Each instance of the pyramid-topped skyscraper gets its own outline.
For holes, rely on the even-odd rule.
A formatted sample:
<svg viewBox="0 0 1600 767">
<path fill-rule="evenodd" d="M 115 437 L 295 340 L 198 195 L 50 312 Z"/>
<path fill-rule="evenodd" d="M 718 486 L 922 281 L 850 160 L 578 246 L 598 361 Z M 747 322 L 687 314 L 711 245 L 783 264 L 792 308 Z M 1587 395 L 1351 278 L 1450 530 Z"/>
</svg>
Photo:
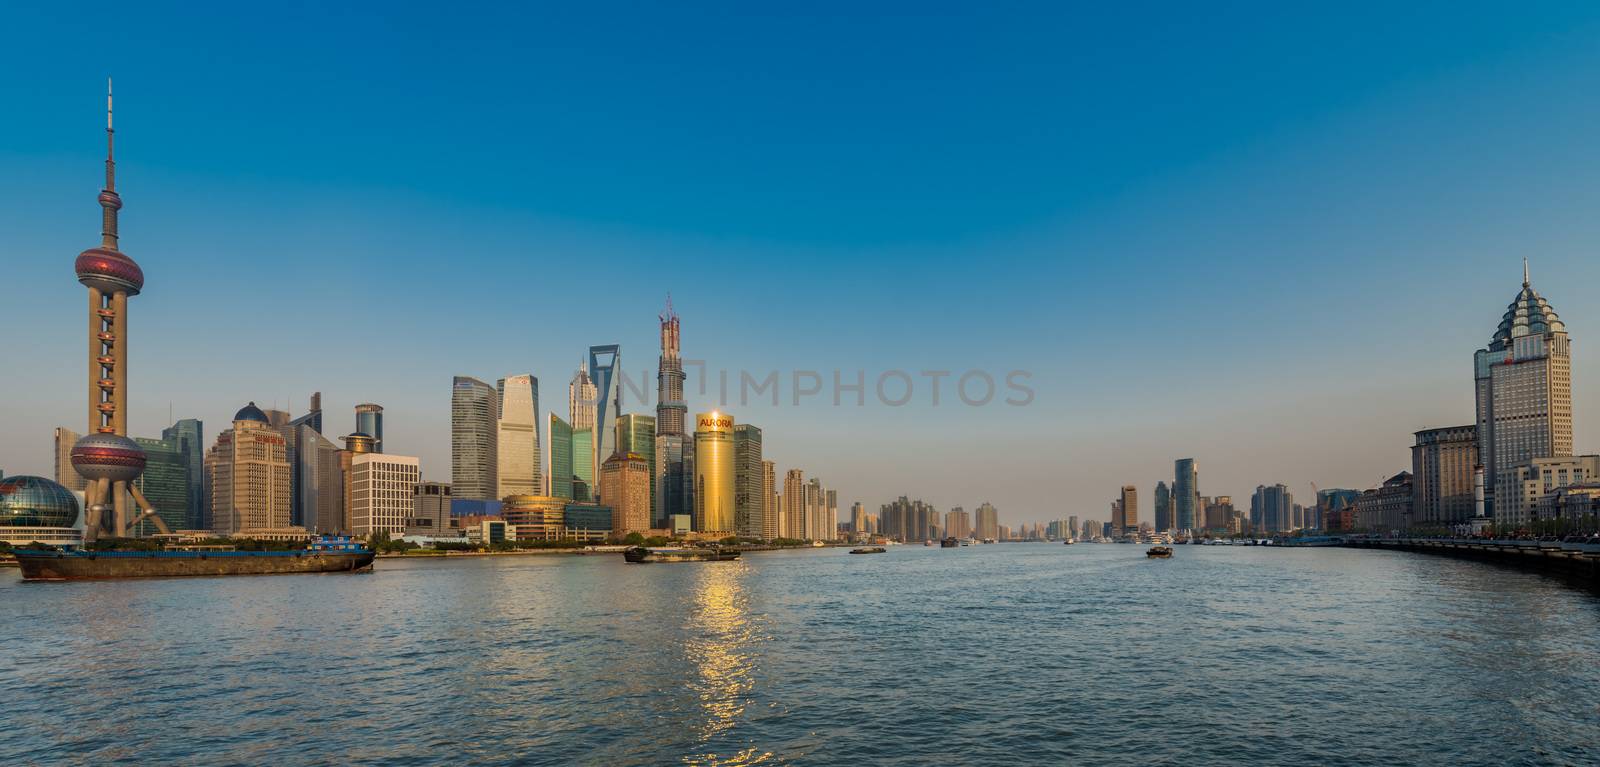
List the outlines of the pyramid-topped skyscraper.
<svg viewBox="0 0 1600 767">
<path fill-rule="evenodd" d="M 1571 456 L 1573 448 L 1571 380 L 1571 345 L 1564 324 L 1546 299 L 1533 289 L 1525 259 L 1521 289 L 1508 307 L 1488 346 L 1475 352 L 1476 415 L 1479 455 L 1484 470 L 1485 510 L 1499 528 L 1516 529 L 1530 522 L 1530 512 L 1516 491 L 1516 468 L 1536 458 Z"/>
</svg>

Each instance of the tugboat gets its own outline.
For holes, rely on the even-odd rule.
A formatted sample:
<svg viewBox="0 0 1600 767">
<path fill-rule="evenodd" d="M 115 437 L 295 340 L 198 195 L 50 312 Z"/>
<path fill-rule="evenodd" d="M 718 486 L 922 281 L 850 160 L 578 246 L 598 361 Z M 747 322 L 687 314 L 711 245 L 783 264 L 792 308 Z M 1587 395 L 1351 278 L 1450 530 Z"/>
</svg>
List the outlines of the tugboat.
<svg viewBox="0 0 1600 767">
<path fill-rule="evenodd" d="M 865 547 L 853 549 L 848 553 L 852 554 L 877 554 L 886 553 L 887 549 L 883 547 L 873 546 L 875 547 Z"/>
<path fill-rule="evenodd" d="M 738 559 L 741 553 L 736 550 L 681 548 L 649 548 L 641 546 L 634 546 L 623 551 L 625 562 L 630 563 L 680 562 L 697 561 L 729 561 Z"/>
<path fill-rule="evenodd" d="M 956 548 L 961 545 L 959 539 L 952 536 L 941 539 L 941 548 Z"/>
<path fill-rule="evenodd" d="M 1163 546 L 1159 545 L 1151 548 L 1147 551 L 1147 558 L 1171 558 L 1173 555 L 1173 549 L 1169 546 Z"/>
<path fill-rule="evenodd" d="M 372 567 L 375 553 L 358 540 L 347 537 L 329 537 L 317 538 L 302 550 L 274 551 L 239 551 L 230 545 L 176 547 L 158 551 L 68 551 L 17 549 L 13 551 L 25 580 L 85 580 L 160 577 L 355 572 Z"/>
</svg>

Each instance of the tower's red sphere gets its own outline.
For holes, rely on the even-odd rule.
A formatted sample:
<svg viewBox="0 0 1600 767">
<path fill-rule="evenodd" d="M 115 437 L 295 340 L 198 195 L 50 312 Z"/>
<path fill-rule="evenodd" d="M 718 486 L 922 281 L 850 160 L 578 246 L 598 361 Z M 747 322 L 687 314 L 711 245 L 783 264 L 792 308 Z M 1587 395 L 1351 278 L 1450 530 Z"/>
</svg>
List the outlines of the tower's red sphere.
<svg viewBox="0 0 1600 767">
<path fill-rule="evenodd" d="M 142 270 L 132 259 L 119 251 L 105 248 L 92 248 L 81 253 L 76 259 L 75 268 L 78 279 L 83 285 L 97 287 L 106 292 L 124 291 L 131 295 L 137 295 L 142 288 L 144 277 Z"/>
</svg>

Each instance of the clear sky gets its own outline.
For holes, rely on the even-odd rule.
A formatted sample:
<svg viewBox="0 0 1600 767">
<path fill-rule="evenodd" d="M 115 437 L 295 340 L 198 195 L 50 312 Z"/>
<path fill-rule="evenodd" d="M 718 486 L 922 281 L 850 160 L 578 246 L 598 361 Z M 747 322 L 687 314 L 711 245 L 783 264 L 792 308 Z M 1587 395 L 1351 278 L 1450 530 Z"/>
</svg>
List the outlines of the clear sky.
<svg viewBox="0 0 1600 767">
<path fill-rule="evenodd" d="M 669 290 L 683 319 L 684 355 L 737 374 L 821 370 L 825 392 L 799 405 L 731 407 L 734 417 L 761 425 L 780 472 L 798 466 L 870 508 L 903 493 L 946 507 L 993 501 L 1006 524 L 1076 515 L 1102 519 L 1122 483 L 1138 484 L 1146 518 L 1152 488 L 1179 456 L 1199 459 L 1202 493 L 1247 496 L 1258 483 L 1365 488 L 1408 466 L 1411 431 L 1472 421 L 1471 359 L 1519 287 L 1522 257 L 1574 337 L 1577 448 L 1600 450 L 1594 404 L 1600 389 L 1600 258 L 1600 7 L 1590 3 L 1226 4 L 803 4 L 788 12 L 750 3 L 494 7 L 376 4 L 364 9 L 122 2 L 9 7 L 0 37 L 0 260 L 6 269 L 0 319 L 10 351 L 0 381 L 0 469 L 49 475 L 52 426 L 85 429 L 84 291 L 71 274 L 75 254 L 98 243 L 104 77 L 115 76 L 123 248 L 146 269 L 147 290 L 131 302 L 130 431 L 154 437 L 171 415 L 204 419 L 209 440 L 247 400 L 303 411 L 309 393 L 322 390 L 332 434 L 351 431 L 355 402 L 384 404 L 388 450 L 422 457 L 425 477 L 448 480 L 450 376 L 538 375 L 545 409 L 565 415 L 566 383 L 589 344 L 620 343 L 629 375 L 654 374 L 657 315 Z M 1029 405 L 966 407 L 949 395 L 933 407 L 923 370 L 1029 371 Z M 878 405 L 871 385 L 884 370 L 909 371 L 918 389 L 905 407 Z M 832 370 L 866 372 L 869 404 L 832 406 Z M 716 404 L 689 383 L 692 410 Z"/>
</svg>

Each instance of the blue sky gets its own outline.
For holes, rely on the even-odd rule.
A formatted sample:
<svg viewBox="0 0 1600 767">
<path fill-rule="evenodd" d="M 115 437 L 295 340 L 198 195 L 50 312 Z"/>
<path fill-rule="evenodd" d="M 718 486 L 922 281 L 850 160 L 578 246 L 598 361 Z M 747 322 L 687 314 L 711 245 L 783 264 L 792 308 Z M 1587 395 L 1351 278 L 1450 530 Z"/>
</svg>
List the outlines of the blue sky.
<svg viewBox="0 0 1600 767">
<path fill-rule="evenodd" d="M 1247 496 L 1257 483 L 1365 487 L 1409 464 L 1410 431 L 1471 421 L 1470 359 L 1517 290 L 1522 256 L 1574 336 L 1578 449 L 1593 452 L 1600 313 L 1586 309 L 1597 266 L 1600 94 L 1600 9 L 1587 4 L 1246 5 L 1097 7 L 814 4 L 788 12 L 742 4 L 436 8 L 389 4 L 336 11 L 296 5 L 264 11 L 130 4 L 8 9 L 0 38 L 0 256 L 9 277 L 0 317 L 17 360 L 0 379 L 0 468 L 48 474 L 51 426 L 83 427 L 83 289 L 71 278 L 71 258 L 97 241 L 103 77 L 116 76 L 123 248 L 146 268 L 148 289 L 132 303 L 131 431 L 154 435 L 172 414 L 203 418 L 211 435 L 247 400 L 301 409 L 311 390 L 323 391 L 332 431 L 349 431 L 354 402 L 384 403 L 390 450 L 422 456 L 427 477 L 447 480 L 449 377 L 535 373 L 547 407 L 565 411 L 565 385 L 587 345 L 619 342 L 630 374 L 655 369 L 655 316 L 669 290 L 682 316 L 685 354 L 729 371 L 860 370 L 1030 370 L 1036 397 L 1028 407 L 930 405 L 924 391 L 906 407 L 743 407 L 734 416 L 763 426 L 778 468 L 801 467 L 870 507 L 904 493 L 947 507 L 993 501 L 1006 521 L 1104 515 L 1121 483 L 1149 490 L 1179 456 L 1200 459 L 1202 493 Z"/>
</svg>

